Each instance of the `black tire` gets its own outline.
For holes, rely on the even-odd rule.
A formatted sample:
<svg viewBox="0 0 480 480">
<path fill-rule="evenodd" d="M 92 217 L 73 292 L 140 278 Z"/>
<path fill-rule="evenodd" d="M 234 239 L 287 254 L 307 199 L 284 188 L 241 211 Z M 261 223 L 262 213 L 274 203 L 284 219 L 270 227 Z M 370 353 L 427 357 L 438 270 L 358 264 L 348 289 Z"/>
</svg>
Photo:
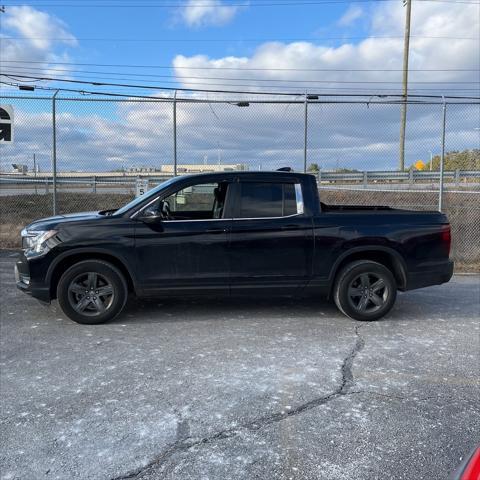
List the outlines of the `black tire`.
<svg viewBox="0 0 480 480">
<path fill-rule="evenodd" d="M 124 276 L 116 267 L 109 263 L 101 260 L 85 260 L 77 263 L 67 269 L 61 277 L 57 289 L 57 296 L 61 309 L 69 318 L 78 323 L 85 324 L 97 324 L 109 321 L 116 317 L 123 310 L 128 294 L 128 289 Z"/>
<path fill-rule="evenodd" d="M 346 265 L 337 275 L 334 286 L 333 297 L 336 304 L 340 311 L 352 319 L 363 321 L 372 321 L 380 319 L 390 311 L 395 303 L 397 292 L 397 284 L 391 271 L 382 264 L 368 260 L 359 260 Z"/>
</svg>

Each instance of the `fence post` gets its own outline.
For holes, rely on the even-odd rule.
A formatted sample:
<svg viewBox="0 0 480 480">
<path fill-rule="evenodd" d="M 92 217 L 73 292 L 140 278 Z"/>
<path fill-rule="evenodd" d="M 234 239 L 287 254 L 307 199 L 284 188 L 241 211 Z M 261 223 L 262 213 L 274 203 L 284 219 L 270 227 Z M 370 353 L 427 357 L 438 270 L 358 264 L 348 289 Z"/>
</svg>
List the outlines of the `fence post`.
<svg viewBox="0 0 480 480">
<path fill-rule="evenodd" d="M 444 171 L 445 149 L 446 122 L 446 105 L 445 98 L 446 97 L 442 96 L 443 102 L 443 107 L 442 105 L 443 113 L 442 132 L 441 147 L 440 170 L 439 188 L 438 209 L 441 213 L 443 206 L 443 200 L 444 178 Z"/>
<path fill-rule="evenodd" d="M 455 171 L 455 182 L 457 189 L 460 185 L 460 169 L 457 168 Z"/>
<path fill-rule="evenodd" d="M 305 94 L 304 105 L 304 142 L 303 163 L 303 172 L 306 173 L 307 169 L 307 153 L 308 131 L 308 96 L 306 92 Z"/>
<path fill-rule="evenodd" d="M 173 157 L 174 163 L 174 176 L 177 176 L 177 91 L 176 89 L 174 93 L 173 108 L 173 149 L 174 159 Z"/>
<path fill-rule="evenodd" d="M 96 176 L 93 176 L 92 183 L 92 193 L 96 194 Z"/>
<path fill-rule="evenodd" d="M 364 188 L 367 188 L 368 184 L 368 173 L 369 172 L 365 171 L 363 173 L 363 184 Z"/>
<path fill-rule="evenodd" d="M 412 166 L 409 171 L 409 183 L 411 188 L 413 188 L 414 182 L 414 167 Z"/>
<path fill-rule="evenodd" d="M 57 211 L 57 187 L 56 183 L 57 177 L 57 169 L 56 146 L 56 97 L 60 90 L 57 90 L 54 94 L 52 98 L 52 165 L 53 187 L 53 215 L 56 215 Z"/>
</svg>

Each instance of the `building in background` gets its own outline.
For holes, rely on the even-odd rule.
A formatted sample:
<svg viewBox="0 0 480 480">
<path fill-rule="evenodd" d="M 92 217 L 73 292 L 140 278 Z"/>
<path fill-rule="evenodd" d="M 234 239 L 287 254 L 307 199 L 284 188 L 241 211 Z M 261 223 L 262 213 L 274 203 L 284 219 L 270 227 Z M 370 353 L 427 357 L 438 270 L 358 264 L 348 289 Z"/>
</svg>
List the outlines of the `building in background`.
<svg viewBox="0 0 480 480">
<path fill-rule="evenodd" d="M 234 171 L 243 171 L 248 170 L 248 166 L 245 164 L 181 164 L 177 166 L 177 173 L 204 173 L 211 172 Z M 162 165 L 160 171 L 166 174 L 174 174 L 174 165 L 168 165 Z"/>
<path fill-rule="evenodd" d="M 153 173 L 158 172 L 158 169 L 157 169 L 153 167 L 137 167 L 133 166 L 135 167 L 129 167 L 127 170 L 128 173 Z"/>
<path fill-rule="evenodd" d="M 26 174 L 28 173 L 28 166 L 24 164 L 12 164 L 12 173 L 25 175 Z"/>
</svg>

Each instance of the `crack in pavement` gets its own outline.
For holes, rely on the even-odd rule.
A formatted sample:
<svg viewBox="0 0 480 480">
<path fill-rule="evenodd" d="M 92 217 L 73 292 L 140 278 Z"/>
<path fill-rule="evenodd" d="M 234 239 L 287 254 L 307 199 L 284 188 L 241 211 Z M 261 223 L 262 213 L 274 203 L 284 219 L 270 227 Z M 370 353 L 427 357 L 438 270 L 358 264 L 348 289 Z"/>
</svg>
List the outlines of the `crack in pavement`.
<svg viewBox="0 0 480 480">
<path fill-rule="evenodd" d="M 234 437 L 238 435 L 243 431 L 257 431 L 267 426 L 284 420 L 325 404 L 337 398 L 347 395 L 354 384 L 354 379 L 352 371 L 353 363 L 357 354 L 365 347 L 365 341 L 358 331 L 369 322 L 365 322 L 365 324 L 355 327 L 355 332 L 356 340 L 353 347 L 343 361 L 341 368 L 342 379 L 340 384 L 334 391 L 329 394 L 309 401 L 293 409 L 283 412 L 276 413 L 250 421 L 242 425 L 223 430 L 203 438 L 188 438 L 178 439 L 159 455 L 153 459 L 147 464 L 136 469 L 124 475 L 112 478 L 111 480 L 124 480 L 133 479 L 148 472 L 156 466 L 161 464 L 177 453 L 181 453 L 187 451 L 193 447 L 205 445 L 218 441 Z"/>
</svg>

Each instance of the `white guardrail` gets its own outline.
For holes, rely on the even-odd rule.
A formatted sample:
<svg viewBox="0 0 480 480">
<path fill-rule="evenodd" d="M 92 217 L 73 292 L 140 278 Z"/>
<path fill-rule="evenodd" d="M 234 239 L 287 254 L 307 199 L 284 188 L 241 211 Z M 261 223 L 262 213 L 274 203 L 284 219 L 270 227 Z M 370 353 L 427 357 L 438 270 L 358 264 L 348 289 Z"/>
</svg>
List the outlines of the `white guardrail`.
<svg viewBox="0 0 480 480">
<path fill-rule="evenodd" d="M 417 171 L 411 170 L 405 172 L 387 171 L 339 172 L 323 171 L 316 173 L 320 189 L 338 186 L 362 188 L 374 188 L 402 186 L 407 190 L 420 185 L 426 186 L 440 183 L 440 171 Z M 57 175 L 56 182 L 59 187 L 71 186 L 72 188 L 85 187 L 95 193 L 98 186 L 106 189 L 110 187 L 135 189 L 140 182 L 144 184 L 148 182 L 147 186 L 152 187 L 172 177 L 168 174 L 161 175 L 153 173 L 149 174 L 128 175 L 108 174 L 102 172 L 97 175 L 80 173 L 70 175 L 66 174 Z M 0 174 L 0 186 L 5 187 L 5 191 L 15 189 L 17 194 L 21 194 L 23 189 L 29 186 L 42 188 L 48 190 L 53 186 L 53 176 L 43 173 L 37 176 L 16 174 Z M 460 186 L 466 187 L 470 190 L 476 190 L 480 188 L 480 170 L 457 170 L 453 171 L 445 171 L 443 175 L 444 181 Z"/>
</svg>

